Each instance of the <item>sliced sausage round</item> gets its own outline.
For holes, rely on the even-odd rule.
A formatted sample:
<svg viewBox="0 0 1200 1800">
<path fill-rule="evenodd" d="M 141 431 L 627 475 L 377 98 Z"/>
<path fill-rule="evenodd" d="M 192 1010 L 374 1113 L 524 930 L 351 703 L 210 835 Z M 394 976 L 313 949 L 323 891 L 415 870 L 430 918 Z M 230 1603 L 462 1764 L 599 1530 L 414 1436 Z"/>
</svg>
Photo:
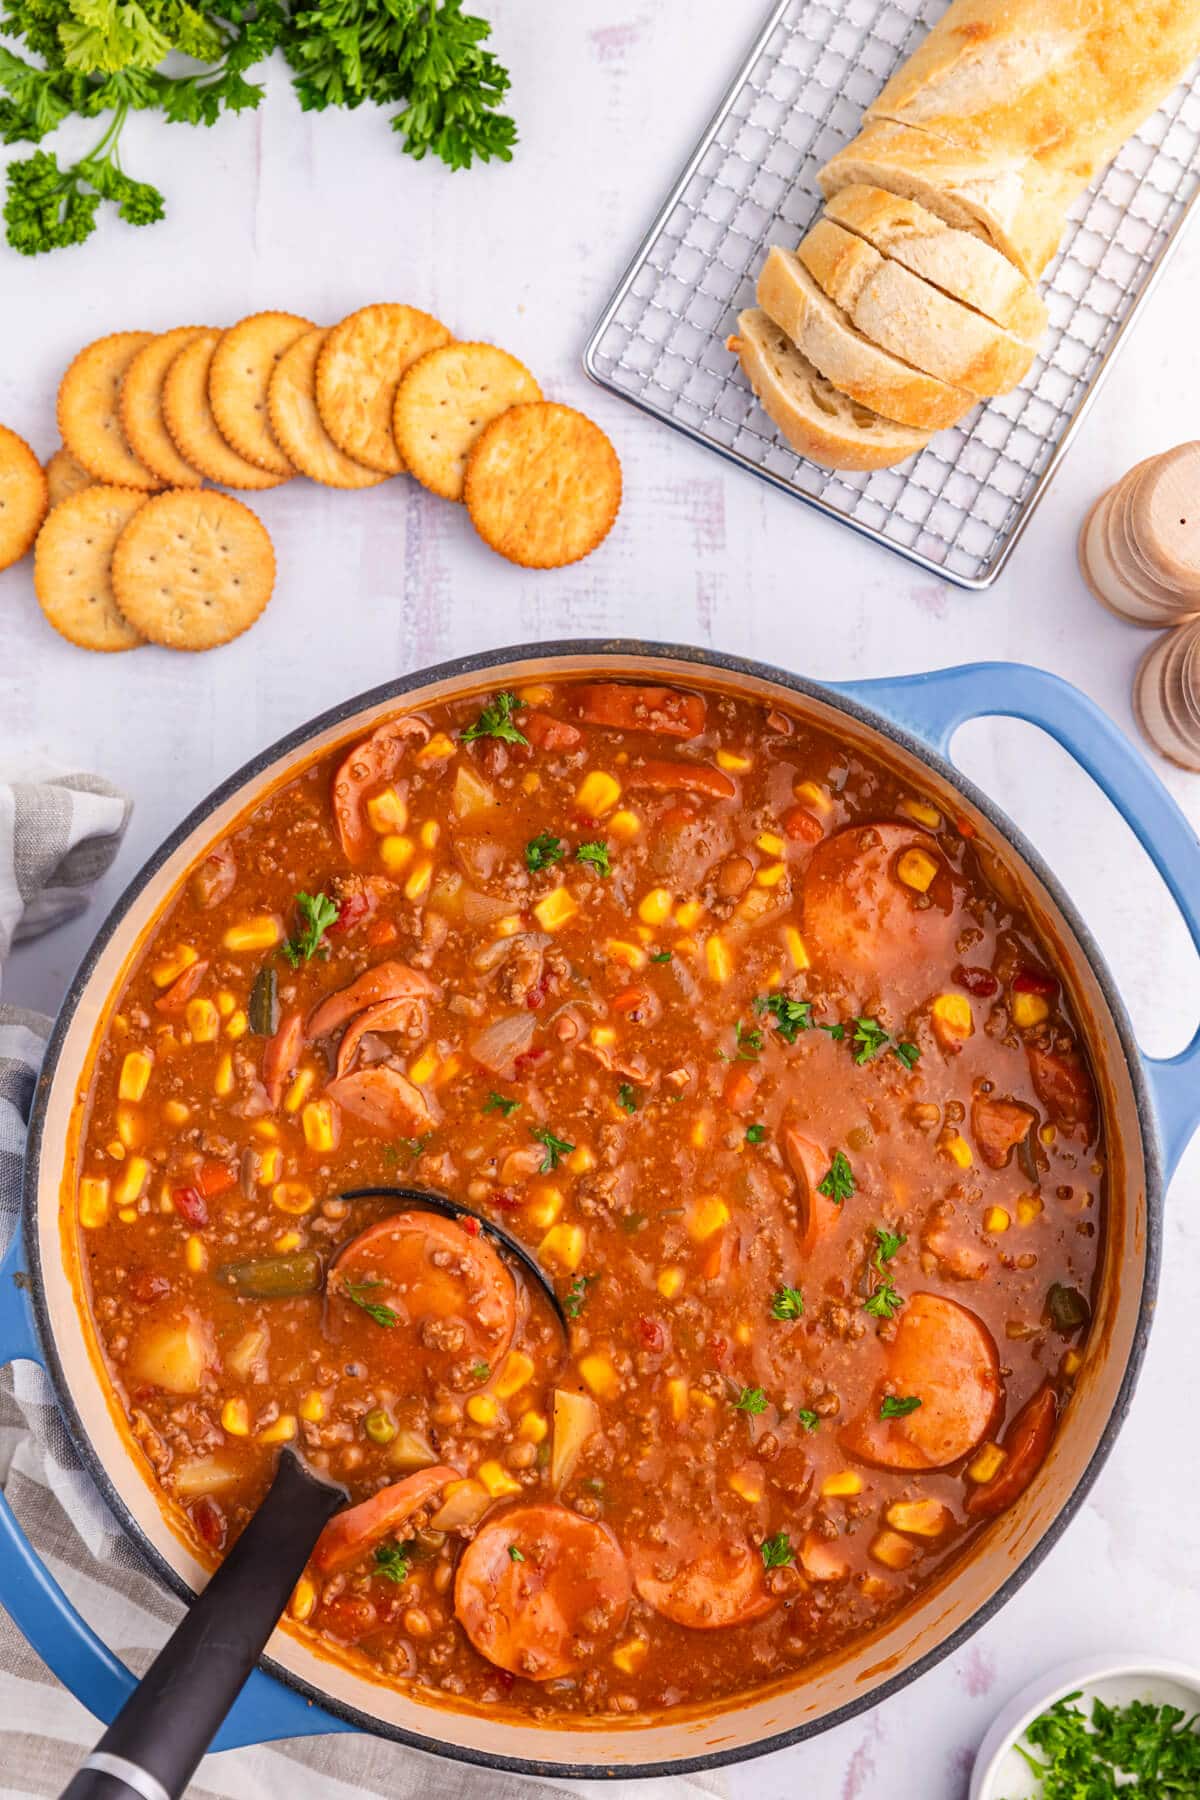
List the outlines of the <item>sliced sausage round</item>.
<svg viewBox="0 0 1200 1800">
<path fill-rule="evenodd" d="M 808 949 L 843 977 L 861 1000 L 884 984 L 907 1000 L 915 998 L 932 962 L 953 960 L 957 879 L 932 838 L 915 826 L 884 823 L 846 827 L 816 846 L 804 877 L 803 932 Z M 918 851 L 936 866 L 928 887 L 922 892 L 901 880 L 902 859 L 909 851 Z"/>
<path fill-rule="evenodd" d="M 360 862 L 376 839 L 366 815 L 366 799 L 394 778 L 411 743 L 423 744 L 429 738 L 429 728 L 419 719 L 407 717 L 387 721 L 350 751 L 336 769 L 332 786 L 332 806 L 336 828 L 343 852 L 351 863 Z"/>
<path fill-rule="evenodd" d="M 783 1146 L 788 1166 L 797 1184 L 797 1202 L 800 1224 L 799 1250 L 802 1257 L 811 1257 L 819 1245 L 838 1229 L 843 1208 L 836 1201 L 820 1192 L 820 1185 L 830 1170 L 830 1156 L 791 1125 L 784 1128 Z"/>
<path fill-rule="evenodd" d="M 954 1300 L 928 1293 L 914 1294 L 897 1317 L 895 1336 L 887 1347 L 884 1375 L 869 1405 L 842 1433 L 842 1444 L 861 1459 L 881 1467 L 921 1469 L 944 1467 L 969 1454 L 986 1437 L 1001 1400 L 1000 1364 L 996 1346 L 988 1327 L 971 1311 Z M 921 1404 L 899 1416 L 881 1417 L 889 1396 L 893 1402 L 916 1399 Z"/>
<path fill-rule="evenodd" d="M 384 1488 L 366 1500 L 336 1515 L 323 1529 L 311 1558 L 314 1565 L 322 1575 L 332 1574 L 353 1564 L 366 1551 L 387 1538 L 398 1535 L 407 1521 L 450 1482 L 459 1479 L 458 1470 L 440 1465 L 418 1471 Z"/>
<path fill-rule="evenodd" d="M 966 1499 L 965 1510 L 969 1517 L 991 1517 L 1003 1511 L 1017 1499 L 1029 1485 L 1047 1455 L 1056 1427 L 1058 1407 L 1054 1389 L 1047 1382 L 1017 1414 L 1004 1440 L 1005 1462 L 992 1481 L 976 1486 Z"/>
<path fill-rule="evenodd" d="M 735 1529 L 700 1525 L 678 1517 L 668 1523 L 665 1543 L 642 1542 L 631 1552 L 637 1593 L 656 1611 L 679 1625 L 698 1630 L 721 1629 L 750 1622 L 768 1613 L 778 1602 L 766 1587 L 762 1555 Z"/>
</svg>

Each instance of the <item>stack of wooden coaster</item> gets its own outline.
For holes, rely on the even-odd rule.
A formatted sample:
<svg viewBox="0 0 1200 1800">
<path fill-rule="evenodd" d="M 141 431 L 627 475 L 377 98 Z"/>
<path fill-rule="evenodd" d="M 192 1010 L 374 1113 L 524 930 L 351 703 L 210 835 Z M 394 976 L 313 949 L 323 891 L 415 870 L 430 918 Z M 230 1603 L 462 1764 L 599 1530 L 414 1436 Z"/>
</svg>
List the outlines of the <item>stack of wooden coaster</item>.
<svg viewBox="0 0 1200 1800">
<path fill-rule="evenodd" d="M 1138 724 L 1150 744 L 1168 760 L 1188 770 L 1200 772 L 1200 619 L 1196 619 L 1159 637 L 1143 657 L 1134 680 L 1133 703 Z"/>
<path fill-rule="evenodd" d="M 1106 607 L 1131 623 L 1151 629 L 1169 627 L 1200 614 L 1200 442 L 1188 442 L 1137 465 L 1099 499 L 1085 521 L 1079 540 L 1079 563 L 1090 590 Z"/>
</svg>

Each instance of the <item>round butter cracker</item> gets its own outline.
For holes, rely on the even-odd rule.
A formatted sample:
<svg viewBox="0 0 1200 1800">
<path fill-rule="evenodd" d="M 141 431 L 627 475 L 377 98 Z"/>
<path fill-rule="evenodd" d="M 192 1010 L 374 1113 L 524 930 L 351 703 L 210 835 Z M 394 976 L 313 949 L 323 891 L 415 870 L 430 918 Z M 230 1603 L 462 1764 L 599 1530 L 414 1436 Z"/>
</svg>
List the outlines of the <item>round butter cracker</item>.
<svg viewBox="0 0 1200 1800">
<path fill-rule="evenodd" d="M 528 369 L 513 355 L 488 343 L 455 341 L 425 353 L 403 376 L 397 388 L 393 416 L 394 437 L 399 454 L 409 471 L 425 486 L 446 499 L 461 502 L 468 454 L 485 427 L 514 405 L 542 400 L 541 388 Z"/>
<path fill-rule="evenodd" d="M 603 541 L 616 519 L 622 496 L 621 466 L 606 434 L 582 413 L 560 404 L 545 401 L 514 406 L 485 429 L 469 454 L 463 495 L 474 527 L 487 544 L 514 563 L 533 568 L 552 568 L 572 563 L 589 554 Z"/>
<path fill-rule="evenodd" d="M 96 340 L 81 350 L 65 373 L 59 388 L 57 406 L 58 427 L 65 446 L 98 482 L 131 487 L 146 492 L 157 491 L 163 484 L 160 478 L 140 460 L 128 443 L 119 418 L 119 393 L 125 373 L 135 356 L 156 335 L 145 331 L 124 331 Z"/>
<path fill-rule="evenodd" d="M 242 502 L 222 493 L 195 490 L 166 493 L 147 503 L 118 540 L 113 557 L 113 589 L 123 613 L 149 640 L 173 649 L 196 651 L 220 646 L 241 634 L 258 618 L 270 599 L 275 577 L 275 559 L 270 537 L 258 517 Z"/>
<path fill-rule="evenodd" d="M 94 478 L 64 445 L 54 452 L 44 465 L 49 493 L 49 504 L 52 509 L 69 497 L 94 483 Z"/>
<path fill-rule="evenodd" d="M 237 453 L 224 438 L 211 411 L 208 395 L 208 375 L 213 355 L 222 333 L 208 329 L 179 351 L 170 365 L 163 386 L 163 415 L 169 434 L 184 459 L 209 480 L 231 487 L 255 490 L 271 489 L 291 477 L 265 471 Z"/>
<path fill-rule="evenodd" d="M 392 425 L 396 388 L 403 374 L 420 356 L 451 341 L 448 329 L 429 314 L 404 304 L 378 303 L 360 309 L 333 327 L 321 349 L 317 367 L 317 403 L 324 426 L 339 448 L 355 460 L 384 474 L 402 473 L 404 465 L 395 445 Z"/>
<path fill-rule="evenodd" d="M 327 329 L 314 329 L 299 337 L 276 363 L 268 388 L 268 407 L 272 434 L 296 470 L 314 481 L 343 491 L 374 487 L 389 478 L 346 455 L 326 432 L 317 407 L 315 387 L 317 361 L 328 333 Z"/>
<path fill-rule="evenodd" d="M 163 414 L 163 387 L 169 370 L 178 353 L 209 328 L 184 325 L 154 336 L 133 358 L 122 381 L 119 402 L 120 421 L 126 437 L 135 454 L 165 483 L 174 487 L 197 488 L 203 485 L 203 475 L 181 455 L 167 428 Z"/>
<path fill-rule="evenodd" d="M 281 356 L 301 337 L 313 329 L 313 321 L 286 312 L 264 311 L 244 319 L 224 333 L 214 352 L 209 373 L 208 392 L 213 415 L 224 438 L 248 461 L 281 477 L 295 473 L 294 467 L 277 443 L 270 428 L 268 408 L 268 385 Z"/>
<path fill-rule="evenodd" d="M 48 486 L 46 474 L 30 446 L 16 433 L 0 425 L 0 569 L 7 568 L 25 555 L 32 545 L 46 515 L 48 504 Z"/>
<path fill-rule="evenodd" d="M 48 622 L 63 636 L 80 647 L 100 652 L 119 652 L 138 647 L 144 640 L 118 607 L 112 584 L 113 549 L 127 524 L 149 501 L 146 493 L 123 485 L 93 484 L 62 501 L 48 516 L 37 540 L 34 568 L 35 592 Z"/>
</svg>

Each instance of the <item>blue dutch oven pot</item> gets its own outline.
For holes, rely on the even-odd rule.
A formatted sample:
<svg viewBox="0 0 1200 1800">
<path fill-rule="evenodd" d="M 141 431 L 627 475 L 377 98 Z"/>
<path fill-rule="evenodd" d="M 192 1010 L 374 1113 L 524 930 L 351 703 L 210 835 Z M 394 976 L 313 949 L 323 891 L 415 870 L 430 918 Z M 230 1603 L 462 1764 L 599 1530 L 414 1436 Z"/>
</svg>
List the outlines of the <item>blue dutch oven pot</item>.
<svg viewBox="0 0 1200 1800">
<path fill-rule="evenodd" d="M 88 1050 L 126 966 L 184 873 L 238 816 L 309 758 L 369 730 L 382 715 L 451 695 L 595 671 L 637 679 L 683 680 L 794 708 L 857 749 L 899 768 L 922 792 L 975 823 L 980 852 L 1003 863 L 1055 958 L 1088 1041 L 1105 1115 L 1109 1177 L 1106 1259 L 1087 1357 L 1050 1458 L 1026 1495 L 900 1615 L 846 1653 L 704 1714 L 559 1729 L 425 1702 L 318 1653 L 292 1631 L 277 1631 L 214 1743 L 217 1750 L 300 1735 L 364 1729 L 468 1763 L 564 1778 L 679 1774 L 773 1751 L 840 1722 L 895 1691 L 963 1642 L 1032 1574 L 1095 1480 L 1129 1406 L 1151 1321 L 1159 1262 L 1163 1192 L 1200 1118 L 1200 1031 L 1180 1055 L 1160 1061 L 1141 1054 L 1110 976 L 1087 928 L 1035 849 L 947 759 L 957 727 L 977 717 L 1010 716 L 1029 721 L 1058 741 L 1104 790 L 1150 854 L 1200 950 L 1200 844 L 1180 810 L 1131 744 L 1092 702 L 1062 680 L 1034 668 L 1006 663 L 976 664 L 902 678 L 822 685 L 761 664 L 694 648 L 623 641 L 580 641 L 491 651 L 397 679 L 327 713 L 257 757 L 194 811 L 143 868 L 112 912 L 72 984 L 50 1042 L 32 1113 L 22 1221 L 0 1269 L 0 1361 L 30 1358 L 47 1369 L 78 1452 L 114 1513 L 166 1583 L 186 1599 L 204 1583 L 205 1571 L 168 1525 L 107 1397 L 89 1325 L 76 1305 L 70 1275 L 73 1233 L 60 1230 L 60 1199 Z M 7 1504 L 0 1498 L 0 1602 L 54 1673 L 95 1716 L 109 1722 L 130 1693 L 135 1678 L 90 1629 L 32 1550 Z"/>
</svg>

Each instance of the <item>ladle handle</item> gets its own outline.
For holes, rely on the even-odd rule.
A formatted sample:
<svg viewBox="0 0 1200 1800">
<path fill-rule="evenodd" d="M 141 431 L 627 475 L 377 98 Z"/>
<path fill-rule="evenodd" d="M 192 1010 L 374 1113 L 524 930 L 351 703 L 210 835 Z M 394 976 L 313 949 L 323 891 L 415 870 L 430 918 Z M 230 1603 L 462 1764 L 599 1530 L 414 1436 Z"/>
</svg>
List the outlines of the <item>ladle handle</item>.
<svg viewBox="0 0 1200 1800">
<path fill-rule="evenodd" d="M 260 1655 L 285 1606 L 324 1524 L 348 1499 L 343 1490 L 310 1474 L 298 1457 L 285 1448 L 270 1490 L 258 1511 L 62 1795 L 62 1800 L 178 1800 Z"/>
</svg>

